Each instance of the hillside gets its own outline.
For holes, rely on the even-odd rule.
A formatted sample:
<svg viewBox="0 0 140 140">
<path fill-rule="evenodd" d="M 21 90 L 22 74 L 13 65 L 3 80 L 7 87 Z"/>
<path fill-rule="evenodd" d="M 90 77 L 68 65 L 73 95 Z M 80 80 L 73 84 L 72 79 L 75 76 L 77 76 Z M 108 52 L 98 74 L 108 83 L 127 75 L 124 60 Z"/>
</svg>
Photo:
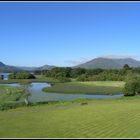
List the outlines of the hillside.
<svg viewBox="0 0 140 140">
<path fill-rule="evenodd" d="M 36 68 L 36 70 L 50 70 L 56 66 L 46 65 L 44 65 L 44 66 Z"/>
<path fill-rule="evenodd" d="M 16 67 L 7 65 L 1 62 L 0 63 L 0 72 L 9 72 L 16 71 L 20 71 L 21 69 Z"/>
<path fill-rule="evenodd" d="M 17 66 L 17 68 L 19 68 L 23 70 L 30 71 L 43 70 L 49 70 L 55 67 L 56 66 L 45 65 L 44 66 L 38 67 L 31 67 L 21 66 Z"/>
<path fill-rule="evenodd" d="M 117 69 L 121 68 L 126 64 L 127 64 L 132 67 L 140 67 L 140 61 L 134 60 L 136 59 L 128 58 L 123 58 L 115 59 L 105 58 L 99 57 L 101 58 L 96 58 L 92 60 L 82 64 L 76 66 L 74 67 L 86 68 L 91 69 L 95 68 L 110 69 Z"/>
</svg>

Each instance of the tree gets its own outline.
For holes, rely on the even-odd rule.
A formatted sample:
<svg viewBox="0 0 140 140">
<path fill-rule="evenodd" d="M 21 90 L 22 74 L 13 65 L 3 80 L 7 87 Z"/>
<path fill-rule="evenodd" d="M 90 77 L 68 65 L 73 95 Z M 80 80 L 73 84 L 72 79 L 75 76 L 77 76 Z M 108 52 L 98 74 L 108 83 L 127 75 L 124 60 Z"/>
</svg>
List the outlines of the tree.
<svg viewBox="0 0 140 140">
<path fill-rule="evenodd" d="M 77 77 L 77 81 L 88 81 L 89 80 L 87 75 L 85 74 L 83 74 Z"/>
<path fill-rule="evenodd" d="M 63 83 L 67 82 L 71 82 L 71 79 L 70 78 L 59 76 L 61 77 L 56 78 L 61 82 Z"/>
<path fill-rule="evenodd" d="M 129 70 L 131 69 L 128 64 L 126 64 L 122 67 L 124 68 L 122 69 Z"/>
<path fill-rule="evenodd" d="M 133 77 L 132 79 L 128 79 L 125 84 L 124 89 L 124 96 L 133 96 L 137 94 L 140 94 L 140 78 L 138 77 Z"/>
<path fill-rule="evenodd" d="M 30 104 L 29 103 L 28 98 L 31 94 L 29 90 L 30 85 L 31 86 L 30 82 L 26 81 L 21 81 L 20 84 L 22 89 L 21 93 L 22 91 L 22 96 L 24 99 L 26 105 Z"/>
<path fill-rule="evenodd" d="M 86 73 L 86 69 L 82 68 L 73 68 L 71 72 L 71 77 L 75 78 L 81 75 Z"/>
<path fill-rule="evenodd" d="M 35 79 L 36 77 L 32 74 L 28 72 L 24 71 L 19 71 L 21 72 L 14 72 L 9 75 L 9 78 L 12 79 Z"/>
</svg>

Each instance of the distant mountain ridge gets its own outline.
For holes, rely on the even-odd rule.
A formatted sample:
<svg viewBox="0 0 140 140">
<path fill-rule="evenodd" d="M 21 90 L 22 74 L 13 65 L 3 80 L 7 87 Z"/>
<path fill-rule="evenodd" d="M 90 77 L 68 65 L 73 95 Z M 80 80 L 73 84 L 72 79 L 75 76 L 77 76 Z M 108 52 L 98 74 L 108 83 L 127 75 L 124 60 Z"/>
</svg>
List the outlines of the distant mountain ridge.
<svg viewBox="0 0 140 140">
<path fill-rule="evenodd" d="M 50 70 L 56 66 L 49 65 L 45 65 L 41 67 L 39 67 L 35 70 Z"/>
<path fill-rule="evenodd" d="M 125 64 L 127 64 L 131 67 L 140 67 L 140 61 L 130 58 L 108 58 L 98 57 L 100 58 L 96 58 L 91 60 L 87 62 L 73 67 L 74 68 L 79 68 L 77 67 L 81 68 L 92 69 L 98 68 L 107 69 L 118 69 L 122 68 Z M 0 62 L 0 72 L 9 72 L 25 70 L 28 71 L 45 70 L 52 70 L 50 69 L 57 67 L 55 66 L 50 65 L 46 65 L 39 67 L 34 67 L 18 66 L 13 66 L 7 65 L 2 62 Z"/>
<path fill-rule="evenodd" d="M 31 67 L 21 66 L 17 66 L 17 68 L 19 68 L 23 70 L 30 71 L 43 70 L 50 70 L 56 66 L 48 65 L 43 65 L 45 66 L 37 67 Z"/>
<path fill-rule="evenodd" d="M 0 67 L 5 66 L 5 64 L 1 62 L 0 63 Z"/>
<path fill-rule="evenodd" d="M 92 60 L 82 64 L 75 66 L 76 67 L 91 69 L 99 68 L 106 69 L 118 69 L 122 68 L 125 64 L 127 64 L 131 67 L 140 67 L 140 61 L 130 58 L 106 58 L 101 57 L 93 59 Z"/>
<path fill-rule="evenodd" d="M 23 70 L 28 71 L 42 70 L 49 70 L 55 67 L 55 66 L 46 65 L 39 67 L 33 67 L 19 66 L 13 66 L 7 65 L 2 62 L 0 62 L 0 72 L 8 72 L 21 71 Z"/>
<path fill-rule="evenodd" d="M 0 63 L 0 72 L 10 72 L 15 71 L 19 71 L 22 70 L 14 66 L 10 66 L 5 64 L 1 62 Z"/>
</svg>

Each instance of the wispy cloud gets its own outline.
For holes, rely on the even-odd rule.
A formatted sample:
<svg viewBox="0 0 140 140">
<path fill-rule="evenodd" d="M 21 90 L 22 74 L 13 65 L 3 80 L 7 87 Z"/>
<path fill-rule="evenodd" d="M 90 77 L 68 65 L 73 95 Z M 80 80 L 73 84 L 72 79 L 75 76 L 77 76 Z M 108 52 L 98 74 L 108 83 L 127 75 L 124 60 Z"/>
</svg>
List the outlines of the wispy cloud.
<svg viewBox="0 0 140 140">
<path fill-rule="evenodd" d="M 109 59 L 113 58 L 115 59 L 124 58 L 137 58 L 137 56 L 133 55 L 121 54 L 119 55 L 115 54 L 111 54 L 107 55 L 100 56 L 100 57 L 105 58 L 111 58 Z"/>
<path fill-rule="evenodd" d="M 69 60 L 65 61 L 66 63 L 74 65 L 78 65 L 86 62 L 92 59 L 84 58 L 80 58 L 77 60 Z"/>
</svg>

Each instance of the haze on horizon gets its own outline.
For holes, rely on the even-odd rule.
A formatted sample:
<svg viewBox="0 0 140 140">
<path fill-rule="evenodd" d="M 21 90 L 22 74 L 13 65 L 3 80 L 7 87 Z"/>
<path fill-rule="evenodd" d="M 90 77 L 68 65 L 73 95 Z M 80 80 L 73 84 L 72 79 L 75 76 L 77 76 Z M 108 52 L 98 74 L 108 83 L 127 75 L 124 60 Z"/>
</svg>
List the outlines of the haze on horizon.
<svg viewBox="0 0 140 140">
<path fill-rule="evenodd" d="M 0 2 L 0 60 L 6 64 L 20 66 L 41 66 L 46 64 L 50 65 L 63 66 L 73 66 L 92 59 L 103 56 L 108 57 L 119 57 L 123 58 L 128 57 L 135 58 L 140 60 L 140 46 L 139 36 L 140 30 L 139 26 L 140 24 L 140 2 Z"/>
</svg>

